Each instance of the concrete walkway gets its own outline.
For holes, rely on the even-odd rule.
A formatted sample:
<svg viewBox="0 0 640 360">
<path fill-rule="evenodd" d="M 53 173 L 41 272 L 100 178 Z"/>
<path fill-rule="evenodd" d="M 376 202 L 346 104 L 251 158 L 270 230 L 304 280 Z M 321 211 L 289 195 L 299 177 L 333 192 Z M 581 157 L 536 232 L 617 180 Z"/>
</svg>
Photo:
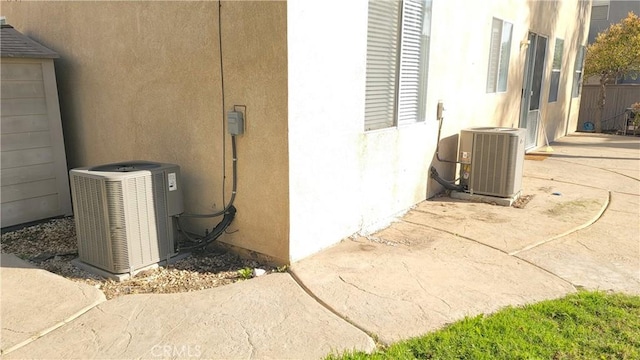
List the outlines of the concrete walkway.
<svg viewBox="0 0 640 360">
<path fill-rule="evenodd" d="M 384 344 L 428 332 L 468 315 L 493 312 L 505 306 L 524 304 L 563 296 L 580 288 L 620 291 L 640 295 L 640 138 L 575 134 L 553 144 L 553 155 L 525 161 L 524 195 L 534 195 L 524 208 L 510 208 L 478 203 L 467 203 L 444 197 L 422 202 L 387 228 L 369 236 L 357 236 L 293 265 L 290 274 L 274 274 L 219 288 L 179 294 L 128 295 L 107 302 L 95 288 L 85 288 L 60 277 L 27 266 L 15 257 L 2 255 L 2 350 L 5 358 L 322 358 L 325 354 L 352 349 L 370 351 L 376 348 L 372 336 Z"/>
<path fill-rule="evenodd" d="M 2 324 L 1 339 L 1 349 L 3 353 L 9 352 L 26 344 L 62 326 L 106 300 L 104 295 L 100 290 L 88 285 L 74 282 L 49 272 L 33 266 L 11 254 L 0 254 L 0 281 L 1 291 L 0 320 Z"/>
</svg>

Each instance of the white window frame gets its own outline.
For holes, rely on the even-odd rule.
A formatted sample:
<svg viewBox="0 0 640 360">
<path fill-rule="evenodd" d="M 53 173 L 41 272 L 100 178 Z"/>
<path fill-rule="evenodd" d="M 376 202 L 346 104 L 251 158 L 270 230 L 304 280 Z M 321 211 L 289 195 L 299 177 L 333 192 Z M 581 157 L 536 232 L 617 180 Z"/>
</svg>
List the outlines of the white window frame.
<svg viewBox="0 0 640 360">
<path fill-rule="evenodd" d="M 426 89 L 428 65 L 431 10 L 431 0 L 369 0 L 367 39 L 367 72 L 365 96 L 365 131 L 389 128 L 417 123 L 425 120 Z"/>
<path fill-rule="evenodd" d="M 575 98 L 579 97 L 581 92 L 581 87 L 583 79 L 583 71 L 584 61 L 586 53 L 586 48 L 584 45 L 580 45 L 576 53 L 576 57 L 574 67 L 574 72 L 572 88 L 572 97 Z"/>
<path fill-rule="evenodd" d="M 555 102 L 558 100 L 559 92 L 559 87 L 561 72 L 564 49 L 564 40 L 556 37 L 555 42 L 554 52 L 552 62 L 552 67 L 550 79 L 550 89 L 549 93 L 548 102 Z"/>
<path fill-rule="evenodd" d="M 494 17 L 492 19 L 490 43 L 489 54 L 486 89 L 486 93 L 503 93 L 507 91 L 508 76 L 510 56 L 512 44 L 513 30 L 513 24 L 507 21 Z"/>
<path fill-rule="evenodd" d="M 608 20 L 609 18 L 610 4 L 610 0 L 594 0 L 592 4 L 590 20 L 593 21 L 597 21 Z"/>
</svg>

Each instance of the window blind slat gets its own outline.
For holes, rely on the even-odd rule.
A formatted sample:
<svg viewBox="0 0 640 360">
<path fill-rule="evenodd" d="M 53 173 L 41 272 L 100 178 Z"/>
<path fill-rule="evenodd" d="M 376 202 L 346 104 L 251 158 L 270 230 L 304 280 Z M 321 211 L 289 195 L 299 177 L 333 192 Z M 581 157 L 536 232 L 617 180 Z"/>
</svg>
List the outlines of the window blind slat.
<svg viewBox="0 0 640 360">
<path fill-rule="evenodd" d="M 563 40 L 556 38 L 553 58 L 552 67 L 551 77 L 550 82 L 550 89 L 549 94 L 548 101 L 551 102 L 557 101 L 558 97 L 560 77 L 560 73 L 562 65 L 563 49 Z"/>
<path fill-rule="evenodd" d="M 507 90 L 507 84 L 511 46 L 512 30 L 513 24 L 493 17 L 492 22 L 490 41 L 489 58 L 487 76 L 486 93 L 504 92 Z"/>
<path fill-rule="evenodd" d="M 608 4 L 602 5 L 598 5 L 594 2 L 593 6 L 592 4 L 591 20 L 607 20 L 608 18 L 609 10 L 609 6 Z"/>
<path fill-rule="evenodd" d="M 420 107 L 420 90 L 423 84 L 420 75 L 420 70 L 425 51 L 422 45 L 423 30 L 422 25 L 425 11 L 424 0 L 405 0 L 403 3 L 403 21 L 401 31 L 402 35 L 401 52 L 401 61 L 400 65 L 398 87 L 398 125 L 404 125 L 414 123 L 421 120 Z"/>
<path fill-rule="evenodd" d="M 365 102 L 365 130 L 372 130 L 392 126 L 394 121 L 398 46 L 398 33 L 400 9 L 399 0 L 393 1 L 369 1 L 367 32 L 367 70 Z"/>
<path fill-rule="evenodd" d="M 365 130 L 370 130 L 412 123 L 424 120 L 424 103 L 426 79 L 426 63 L 430 25 L 430 8 L 431 0 L 369 0 L 367 38 L 367 73 L 365 91 Z"/>
<path fill-rule="evenodd" d="M 498 74 L 498 70 L 500 50 L 501 39 L 502 25 L 502 21 L 493 17 L 490 42 L 489 61 L 487 81 L 486 92 L 491 93 L 496 92 Z"/>
</svg>

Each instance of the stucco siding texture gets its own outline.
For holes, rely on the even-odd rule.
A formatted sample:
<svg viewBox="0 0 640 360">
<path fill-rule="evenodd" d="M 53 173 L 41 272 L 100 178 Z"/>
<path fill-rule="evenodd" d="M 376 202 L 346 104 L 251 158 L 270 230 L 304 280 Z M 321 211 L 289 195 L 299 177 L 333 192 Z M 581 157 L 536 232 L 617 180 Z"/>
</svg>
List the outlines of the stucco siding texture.
<svg viewBox="0 0 640 360">
<path fill-rule="evenodd" d="M 239 212 L 229 232 L 239 230 L 220 239 L 233 245 L 265 254 L 280 262 L 288 262 L 288 187 L 286 2 L 243 2 L 223 1 L 219 10 L 217 2 L 37 2 L 3 3 L 2 13 L 17 30 L 59 53 L 60 59 L 56 60 L 62 118 L 69 168 L 137 159 L 174 163 L 181 165 L 186 212 L 211 213 L 222 208 L 231 195 L 232 175 L 231 139 L 227 134 L 224 114 L 238 104 L 246 105 L 245 134 L 238 137 L 238 191 L 235 204 Z M 188 230 L 203 234 L 206 227 L 211 229 L 220 219 L 188 221 Z M 222 20 L 222 57 L 224 68 L 224 112 L 222 106 L 218 11 Z"/>
</svg>

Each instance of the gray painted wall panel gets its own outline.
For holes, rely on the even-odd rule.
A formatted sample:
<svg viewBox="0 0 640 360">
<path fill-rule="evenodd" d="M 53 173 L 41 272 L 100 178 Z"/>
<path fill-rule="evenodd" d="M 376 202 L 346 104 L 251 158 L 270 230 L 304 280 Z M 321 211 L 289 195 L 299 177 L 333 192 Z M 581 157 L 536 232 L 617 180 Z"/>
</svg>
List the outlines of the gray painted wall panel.
<svg viewBox="0 0 640 360">
<path fill-rule="evenodd" d="M 42 81 L 41 80 L 33 81 L 25 81 L 3 80 L 1 84 L 2 99 L 30 98 L 45 98 L 45 93 Z"/>
<path fill-rule="evenodd" d="M 12 202 L 2 204 L 1 213 L 3 226 L 8 226 L 5 224 L 17 224 L 28 221 L 33 220 L 62 215 L 60 211 L 60 196 L 56 194 L 57 195 L 51 195 Z"/>
<path fill-rule="evenodd" d="M 2 134 L 0 138 L 0 147 L 2 151 L 20 150 L 47 147 L 51 147 L 51 139 L 49 131 L 41 131 L 37 132 L 31 132 L 7 134 Z"/>
<path fill-rule="evenodd" d="M 1 71 L 0 77 L 3 81 L 8 80 L 38 80 L 42 81 L 43 79 L 42 67 L 40 63 L 34 62 L 22 62 L 6 63 L 3 59 L 2 73 Z"/>
<path fill-rule="evenodd" d="M 55 179 L 50 179 L 46 180 L 4 186 L 1 187 L 1 198 L 2 204 L 17 201 L 50 195 L 57 194 L 57 185 Z"/>
<path fill-rule="evenodd" d="M 49 129 L 49 121 L 47 116 L 43 114 L 38 115 L 32 115 L 10 116 L 2 116 L 0 126 L 2 130 L 2 134 L 18 133 L 32 131 L 43 131 Z"/>
<path fill-rule="evenodd" d="M 25 182 L 51 179 L 55 178 L 55 171 L 53 162 L 52 163 L 44 164 L 8 169 L 3 169 L 0 175 L 0 183 L 4 186 L 17 184 Z"/>
<path fill-rule="evenodd" d="M 2 81 L 0 91 L 0 101 L 2 110 L 0 114 L 1 126 L 0 142 L 2 222 L 3 227 L 60 215 L 71 215 L 71 210 L 68 177 L 57 90 L 53 61 L 49 59 L 21 59 L 3 58 L 0 64 Z"/>
<path fill-rule="evenodd" d="M 2 99 L 0 105 L 2 109 L 2 116 L 27 115 L 32 115 L 47 114 L 47 106 L 46 102 L 44 98 L 28 98 L 24 99 Z"/>
<path fill-rule="evenodd" d="M 50 147 L 48 148 L 43 148 L 9 151 L 3 151 L 0 160 L 2 169 L 21 167 L 40 164 L 50 163 L 54 161 L 53 154 Z"/>
</svg>

